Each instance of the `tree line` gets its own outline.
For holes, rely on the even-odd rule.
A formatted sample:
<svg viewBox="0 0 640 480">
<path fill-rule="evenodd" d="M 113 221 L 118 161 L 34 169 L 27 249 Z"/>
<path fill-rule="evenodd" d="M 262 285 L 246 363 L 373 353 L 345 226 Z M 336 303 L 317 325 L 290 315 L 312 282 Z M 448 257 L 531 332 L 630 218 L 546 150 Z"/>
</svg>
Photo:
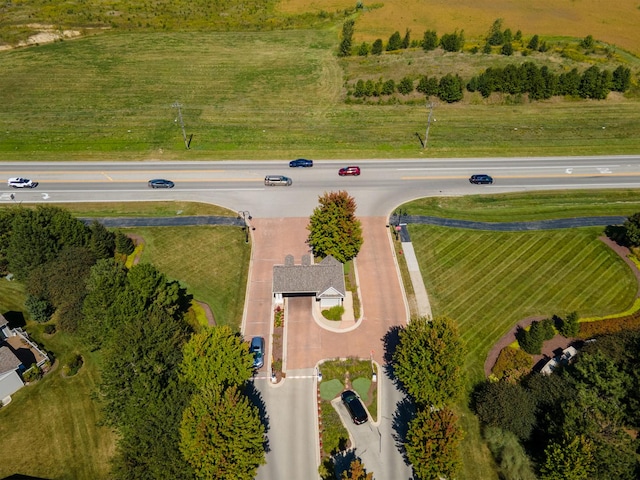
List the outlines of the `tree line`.
<svg viewBox="0 0 640 480">
<path fill-rule="evenodd" d="M 101 355 L 101 379 L 96 397 L 104 414 L 106 424 L 116 429 L 119 435 L 110 478 L 131 479 L 254 478 L 258 466 L 264 462 L 264 428 L 257 407 L 248 398 L 248 380 L 252 374 L 252 357 L 240 334 L 225 326 L 203 329 L 196 334 L 185 318 L 192 299 L 185 289 L 149 264 L 139 264 L 127 269 L 123 261 L 133 250 L 131 239 L 119 232 L 111 232 L 97 222 L 86 225 L 64 209 L 40 205 L 34 209 L 19 208 L 0 210 L 0 268 L 4 274 L 11 273 L 27 287 L 26 309 L 36 322 L 56 322 L 58 329 L 69 333 Z"/>
<path fill-rule="evenodd" d="M 458 75 L 448 74 L 440 78 L 433 76 L 422 76 L 416 81 L 412 76 L 405 76 L 398 82 L 392 79 L 364 80 L 360 79 L 354 82 L 346 94 L 357 98 L 380 97 L 389 96 L 398 93 L 405 96 L 417 91 L 428 97 L 434 96 L 448 103 L 462 101 L 464 88 L 469 92 L 478 92 L 485 98 L 496 92 L 511 94 L 527 94 L 530 100 L 542 100 L 557 96 L 568 96 L 589 99 L 605 99 L 610 91 L 625 92 L 631 87 L 631 71 L 628 67 L 619 66 L 613 71 L 592 66 L 580 74 L 576 68 L 568 72 L 558 74 L 552 71 L 546 66 L 539 67 L 534 62 L 525 62 L 519 65 L 511 64 L 504 67 L 491 67 L 466 82 Z"/>
</svg>

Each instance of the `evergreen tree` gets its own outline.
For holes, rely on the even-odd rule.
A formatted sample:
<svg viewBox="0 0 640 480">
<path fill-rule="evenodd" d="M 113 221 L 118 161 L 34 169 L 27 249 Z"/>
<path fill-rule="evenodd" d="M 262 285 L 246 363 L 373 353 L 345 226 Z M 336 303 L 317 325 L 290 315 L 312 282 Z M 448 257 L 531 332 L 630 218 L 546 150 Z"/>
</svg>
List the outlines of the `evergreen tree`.
<svg viewBox="0 0 640 480">
<path fill-rule="evenodd" d="M 413 81 L 412 79 L 408 77 L 404 77 L 399 83 L 397 86 L 397 90 L 400 94 L 405 95 L 407 95 L 414 91 L 414 86 Z"/>
<path fill-rule="evenodd" d="M 372 55 L 381 55 L 383 51 L 383 41 L 380 39 L 376 39 L 372 45 L 372 47 L 371 51 Z"/>
<path fill-rule="evenodd" d="M 406 29 L 406 32 L 401 44 L 401 48 L 404 49 L 410 48 L 409 47 L 411 42 L 410 37 L 410 29 Z"/>
<path fill-rule="evenodd" d="M 440 100 L 450 103 L 460 101 L 463 97 L 463 84 L 462 80 L 458 75 L 454 76 L 450 74 L 447 74 L 440 79 L 438 96 Z"/>
<path fill-rule="evenodd" d="M 613 71 L 611 89 L 615 91 L 622 92 L 626 92 L 630 88 L 631 80 L 631 72 L 629 68 L 620 65 Z"/>
<path fill-rule="evenodd" d="M 502 19 L 496 19 L 492 25 L 489 31 L 487 38 L 487 42 L 489 45 L 496 46 L 501 45 L 505 42 L 504 35 L 502 31 L 502 27 L 503 21 Z"/>
<path fill-rule="evenodd" d="M 426 51 L 430 51 L 436 49 L 439 43 L 436 31 L 432 30 L 428 30 L 424 32 L 422 44 L 422 48 Z"/>
<path fill-rule="evenodd" d="M 509 56 L 513 55 L 513 46 L 511 42 L 507 42 L 502 45 L 501 52 L 502 55 Z"/>
<path fill-rule="evenodd" d="M 355 21 L 351 19 L 347 19 L 343 24 L 342 33 L 342 40 L 339 49 L 338 55 L 342 57 L 351 56 L 351 51 L 353 39 Z"/>
<path fill-rule="evenodd" d="M 393 33 L 389 39 L 386 50 L 389 51 L 393 51 L 398 50 L 402 48 L 402 40 L 398 31 L 397 31 Z"/>
</svg>

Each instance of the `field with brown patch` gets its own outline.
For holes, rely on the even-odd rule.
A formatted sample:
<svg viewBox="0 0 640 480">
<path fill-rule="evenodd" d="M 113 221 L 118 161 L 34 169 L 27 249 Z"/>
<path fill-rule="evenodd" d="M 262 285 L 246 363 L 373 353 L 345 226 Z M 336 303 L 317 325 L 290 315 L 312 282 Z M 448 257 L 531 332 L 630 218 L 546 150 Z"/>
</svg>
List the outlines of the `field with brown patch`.
<svg viewBox="0 0 640 480">
<path fill-rule="evenodd" d="M 385 43 L 391 34 L 398 29 L 402 36 L 407 28 L 411 29 L 413 39 L 421 39 L 425 30 L 435 30 L 439 35 L 463 29 L 468 40 L 485 36 L 494 21 L 499 18 L 504 19 L 504 27 L 514 31 L 521 30 L 525 37 L 537 34 L 543 37 L 554 36 L 584 37 L 590 35 L 597 39 L 638 54 L 640 50 L 640 8 L 637 0 L 621 0 L 604 4 L 601 0 L 538 0 L 534 2 L 524 2 L 509 0 L 460 0 L 453 2 L 446 0 L 386 0 L 382 2 L 364 1 L 364 9 L 356 21 L 355 44 L 365 41 L 371 42 L 380 37 Z M 355 0 L 333 0 L 326 2 L 315 0 L 282 0 L 278 8 L 285 13 L 319 12 L 323 10 L 330 13 L 338 10 L 351 9 L 355 6 Z"/>
</svg>

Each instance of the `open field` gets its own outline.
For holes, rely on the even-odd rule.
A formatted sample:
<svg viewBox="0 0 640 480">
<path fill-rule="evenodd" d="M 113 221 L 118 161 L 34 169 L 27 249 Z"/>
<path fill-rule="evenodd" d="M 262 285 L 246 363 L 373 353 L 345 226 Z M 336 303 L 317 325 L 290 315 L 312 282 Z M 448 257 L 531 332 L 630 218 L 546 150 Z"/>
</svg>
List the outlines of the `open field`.
<svg viewBox="0 0 640 480">
<path fill-rule="evenodd" d="M 608 101 L 554 101 L 529 103 L 514 99 L 490 106 L 475 96 L 460 104 L 441 104 L 436 107 L 427 152 L 422 151 L 414 133 L 424 129 L 428 114 L 422 101 L 411 105 L 348 105 L 343 102 L 345 73 L 334 53 L 337 43 L 335 30 L 237 33 L 139 33 L 108 34 L 0 53 L 0 89 L 3 93 L 3 114 L 0 118 L 0 160 L 149 159 L 276 159 L 303 156 L 314 158 L 360 158 L 612 154 L 637 153 L 640 149 L 640 110 L 637 99 L 612 94 Z M 187 135 L 194 134 L 190 151 L 185 149 L 174 103 L 179 101 Z M 440 58 L 435 69 L 468 61 L 457 54 Z M 489 63 L 499 56 L 463 55 Z M 387 65 L 378 75 L 386 76 Z"/>
<path fill-rule="evenodd" d="M 403 205 L 402 208 L 410 215 L 434 216 L 444 218 L 490 222 L 534 221 L 538 220 L 594 216 L 629 216 L 640 211 L 640 191 L 636 189 L 616 189 L 618 190 L 549 191 L 487 195 L 473 195 L 458 197 L 431 197 L 419 199 Z"/>
<path fill-rule="evenodd" d="M 567 0 L 541 0 L 534 2 L 515 2 L 508 0 L 461 0 L 454 2 L 443 0 L 385 0 L 384 2 L 364 1 L 365 10 L 356 19 L 355 44 L 365 41 L 371 42 L 381 37 L 385 42 L 396 29 L 402 36 L 407 28 L 411 30 L 412 38 L 420 39 L 425 30 L 435 30 L 439 35 L 457 30 L 464 30 L 466 38 L 485 36 L 494 20 L 500 18 L 504 19 L 504 26 L 515 32 L 520 29 L 525 37 L 537 34 L 543 36 L 570 36 L 582 38 L 588 35 L 640 54 L 640 32 L 637 26 L 640 22 L 640 11 L 637 0 L 621 0 L 604 4 L 598 0 L 582 0 L 578 2 Z M 290 14 L 325 11 L 330 12 L 353 8 L 355 2 L 351 0 L 281 0 L 277 9 Z"/>
</svg>

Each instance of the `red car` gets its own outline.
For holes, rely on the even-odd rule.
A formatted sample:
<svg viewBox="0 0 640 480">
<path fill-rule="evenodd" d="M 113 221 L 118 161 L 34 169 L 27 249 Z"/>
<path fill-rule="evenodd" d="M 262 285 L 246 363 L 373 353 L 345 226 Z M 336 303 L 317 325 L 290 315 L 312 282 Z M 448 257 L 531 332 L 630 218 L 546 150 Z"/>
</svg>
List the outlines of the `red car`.
<svg viewBox="0 0 640 480">
<path fill-rule="evenodd" d="M 360 167 L 356 166 L 347 166 L 349 167 L 344 167 L 339 170 L 339 175 L 342 176 L 359 176 L 361 172 Z"/>
</svg>

